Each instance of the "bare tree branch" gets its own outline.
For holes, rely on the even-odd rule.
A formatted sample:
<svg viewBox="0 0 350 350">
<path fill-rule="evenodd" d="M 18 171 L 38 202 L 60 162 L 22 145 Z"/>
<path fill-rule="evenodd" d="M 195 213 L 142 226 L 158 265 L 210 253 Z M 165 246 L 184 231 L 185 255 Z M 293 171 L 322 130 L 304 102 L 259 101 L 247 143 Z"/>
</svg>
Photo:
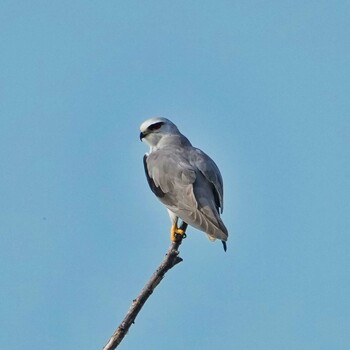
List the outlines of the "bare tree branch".
<svg viewBox="0 0 350 350">
<path fill-rule="evenodd" d="M 182 242 L 183 237 L 179 234 L 177 241 L 172 243 L 166 254 L 165 258 L 146 284 L 137 298 L 133 300 L 133 302 L 130 308 L 125 317 L 116 330 L 102 350 L 112 350 L 116 348 L 121 342 L 128 331 L 130 327 L 134 322 L 136 317 L 149 297 L 160 282 L 163 278 L 166 272 L 179 263 L 183 260 L 179 255 L 178 249 Z M 184 231 L 186 228 L 188 224 L 184 223 L 180 226 Z"/>
</svg>

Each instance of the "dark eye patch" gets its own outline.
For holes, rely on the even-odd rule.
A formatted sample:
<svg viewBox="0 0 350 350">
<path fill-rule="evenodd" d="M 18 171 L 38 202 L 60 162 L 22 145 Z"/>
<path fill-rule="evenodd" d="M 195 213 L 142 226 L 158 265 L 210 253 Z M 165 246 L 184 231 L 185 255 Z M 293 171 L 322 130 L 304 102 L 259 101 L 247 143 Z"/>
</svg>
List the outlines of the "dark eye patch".
<svg viewBox="0 0 350 350">
<path fill-rule="evenodd" d="M 154 124 L 153 124 L 148 127 L 148 129 L 152 131 L 160 129 L 160 127 L 165 123 L 163 122 L 159 122 Z"/>
</svg>

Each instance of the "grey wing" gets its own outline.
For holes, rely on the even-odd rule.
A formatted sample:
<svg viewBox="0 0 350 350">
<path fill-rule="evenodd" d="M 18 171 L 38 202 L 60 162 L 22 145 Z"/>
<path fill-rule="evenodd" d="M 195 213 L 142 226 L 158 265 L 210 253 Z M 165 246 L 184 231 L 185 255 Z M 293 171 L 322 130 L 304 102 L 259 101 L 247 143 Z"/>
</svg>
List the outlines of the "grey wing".
<svg viewBox="0 0 350 350">
<path fill-rule="evenodd" d="M 203 175 L 206 179 L 211 184 L 217 210 L 221 213 L 223 212 L 223 182 L 221 174 L 219 169 L 213 160 L 201 150 L 194 147 L 191 156 L 191 162 Z"/>
<path fill-rule="evenodd" d="M 186 207 L 196 207 L 197 204 L 193 195 L 191 196 L 192 185 L 196 178 L 195 170 L 193 168 L 181 155 L 171 150 L 160 150 L 152 152 L 149 156 L 144 155 L 144 164 L 146 176 L 151 189 L 162 202 L 167 205 L 178 205 Z"/>
<path fill-rule="evenodd" d="M 165 194 L 160 187 L 156 185 L 153 179 L 149 174 L 147 163 L 147 161 L 148 155 L 145 154 L 143 158 L 143 160 L 144 168 L 147 180 L 148 183 L 153 193 L 158 197 L 164 197 Z"/>
<path fill-rule="evenodd" d="M 210 239 L 214 239 L 218 238 L 226 242 L 227 239 L 227 230 L 220 217 L 219 210 L 222 206 L 223 191 L 222 180 L 219 170 L 213 161 L 201 151 L 194 148 L 189 148 L 176 151 L 172 149 L 163 149 L 152 152 L 148 157 L 144 158 L 146 175 L 152 191 L 158 196 L 159 200 L 165 204 L 170 211 L 174 213 L 185 222 L 207 233 Z"/>
</svg>

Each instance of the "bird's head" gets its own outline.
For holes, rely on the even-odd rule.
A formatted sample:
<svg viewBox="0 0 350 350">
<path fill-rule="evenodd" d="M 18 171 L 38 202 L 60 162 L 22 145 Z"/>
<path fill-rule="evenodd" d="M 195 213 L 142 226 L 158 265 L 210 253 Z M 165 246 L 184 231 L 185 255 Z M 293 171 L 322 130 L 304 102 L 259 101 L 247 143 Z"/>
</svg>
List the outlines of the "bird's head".
<svg viewBox="0 0 350 350">
<path fill-rule="evenodd" d="M 174 124 L 169 120 L 165 118 L 159 117 L 155 117 L 147 120 L 142 123 L 140 127 L 140 140 L 148 143 L 152 148 L 156 148 L 161 139 L 166 136 L 173 135 L 180 135 L 179 131 L 175 124 Z"/>
</svg>

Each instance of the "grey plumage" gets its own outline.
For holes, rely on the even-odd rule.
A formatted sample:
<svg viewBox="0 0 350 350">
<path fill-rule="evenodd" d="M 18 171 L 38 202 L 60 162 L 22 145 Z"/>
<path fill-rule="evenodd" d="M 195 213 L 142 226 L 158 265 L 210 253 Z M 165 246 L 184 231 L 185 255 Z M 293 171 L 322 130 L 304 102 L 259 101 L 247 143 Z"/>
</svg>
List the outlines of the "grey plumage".
<svg viewBox="0 0 350 350">
<path fill-rule="evenodd" d="M 188 139 L 180 133 L 175 124 L 165 118 L 153 118 L 144 122 L 140 127 L 141 131 L 140 138 L 145 141 L 151 146 L 149 154 L 144 156 L 144 164 L 146 176 L 151 189 L 162 203 L 167 207 L 172 222 L 176 224 L 178 217 L 190 225 L 205 232 L 211 240 L 219 239 L 223 241 L 225 249 L 228 232 L 220 216 L 223 210 L 223 183 L 220 171 L 212 159 L 199 149 L 192 146 Z"/>
</svg>

